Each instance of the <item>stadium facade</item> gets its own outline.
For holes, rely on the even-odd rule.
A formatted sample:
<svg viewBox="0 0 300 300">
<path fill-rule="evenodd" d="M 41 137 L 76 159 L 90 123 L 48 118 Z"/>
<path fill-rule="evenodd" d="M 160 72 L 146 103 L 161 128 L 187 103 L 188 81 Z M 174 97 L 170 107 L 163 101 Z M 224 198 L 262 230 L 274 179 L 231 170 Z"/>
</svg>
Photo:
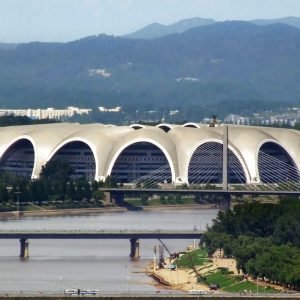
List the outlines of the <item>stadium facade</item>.
<svg viewBox="0 0 300 300">
<path fill-rule="evenodd" d="M 34 179 L 38 178 L 44 165 L 51 160 L 59 159 L 69 162 L 74 172 L 73 177 L 84 177 L 90 180 L 104 180 L 109 175 L 115 177 L 118 182 L 127 183 L 134 182 L 151 174 L 163 183 L 187 184 L 200 183 L 222 183 L 223 141 L 223 126 L 211 127 L 194 123 L 189 123 L 182 125 L 161 124 L 156 126 L 145 126 L 137 124 L 129 126 L 120 126 L 97 124 L 58 123 L 52 124 L 5 127 L 0 128 L 0 171 Z M 228 183 L 274 183 L 288 181 L 294 181 L 299 182 L 300 158 L 300 132 L 295 130 L 262 127 L 234 126 L 228 125 Z"/>
</svg>

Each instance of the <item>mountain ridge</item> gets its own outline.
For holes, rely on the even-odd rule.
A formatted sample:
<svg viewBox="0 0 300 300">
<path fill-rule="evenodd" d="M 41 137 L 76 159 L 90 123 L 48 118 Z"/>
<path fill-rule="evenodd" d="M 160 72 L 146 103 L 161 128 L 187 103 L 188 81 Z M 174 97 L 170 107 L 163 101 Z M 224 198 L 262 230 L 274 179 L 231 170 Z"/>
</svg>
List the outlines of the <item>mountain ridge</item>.
<svg viewBox="0 0 300 300">
<path fill-rule="evenodd" d="M 247 110 L 279 103 L 299 103 L 300 87 L 300 29 L 282 24 L 274 24 L 263 26 L 241 21 L 229 21 L 190 29 L 186 31 L 150 40 L 126 38 L 102 35 L 88 37 L 68 43 L 36 43 L 20 44 L 13 50 L 0 50 L 0 107 L 25 107 L 62 107 L 67 106 L 96 107 L 100 105 L 121 106 L 129 113 L 133 113 L 137 110 L 156 110 L 179 109 L 185 113 L 185 119 L 191 119 L 195 115 L 200 116 L 209 112 L 222 114 L 230 108 L 232 113 L 242 110 Z"/>
<path fill-rule="evenodd" d="M 193 18 L 184 19 L 179 21 L 168 25 L 164 25 L 159 23 L 153 23 L 146 26 L 132 33 L 122 36 L 128 38 L 141 39 L 150 39 L 157 38 L 171 34 L 183 32 L 193 28 L 203 26 L 226 22 L 227 21 L 216 21 L 210 18 L 202 18 L 197 17 Z M 281 23 L 298 28 L 300 29 L 300 17 L 287 17 L 272 19 L 257 19 L 245 21 L 237 20 L 229 20 L 234 22 L 236 21 L 247 22 L 252 23 L 258 25 L 269 25 L 277 23 Z"/>
</svg>

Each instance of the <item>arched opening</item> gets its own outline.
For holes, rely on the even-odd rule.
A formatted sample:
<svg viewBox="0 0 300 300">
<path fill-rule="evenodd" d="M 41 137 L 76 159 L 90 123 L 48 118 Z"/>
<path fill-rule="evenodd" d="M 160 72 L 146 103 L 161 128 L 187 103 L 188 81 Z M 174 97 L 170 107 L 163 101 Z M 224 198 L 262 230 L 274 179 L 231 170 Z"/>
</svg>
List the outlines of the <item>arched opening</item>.
<svg viewBox="0 0 300 300">
<path fill-rule="evenodd" d="M 145 126 L 138 124 L 137 124 L 130 125 L 131 128 L 135 130 L 138 130 L 144 128 Z"/>
<path fill-rule="evenodd" d="M 163 131 L 167 133 L 167 131 L 168 133 L 171 129 L 172 128 L 166 125 L 160 125 L 157 127 L 163 130 Z"/>
<path fill-rule="evenodd" d="M 138 142 L 130 145 L 123 150 L 117 159 L 113 167 L 111 174 L 117 181 L 119 183 L 131 183 L 146 187 L 154 187 L 160 183 L 170 183 L 172 180 L 172 176 L 170 166 L 166 157 L 160 148 L 149 142 Z"/>
<path fill-rule="evenodd" d="M 223 145 L 218 142 L 206 142 L 198 147 L 194 152 L 191 158 L 188 169 L 188 180 L 190 184 L 221 184 L 223 180 Z M 242 166 L 239 160 L 232 150 L 228 148 L 228 183 L 234 184 L 245 183 L 246 181 L 246 177 Z"/>
<path fill-rule="evenodd" d="M 194 123 L 186 123 L 182 126 L 184 127 L 195 128 L 199 128 L 200 126 L 198 124 Z"/>
<path fill-rule="evenodd" d="M 299 182 L 299 171 L 296 166 L 294 162 L 290 156 L 284 148 L 277 144 L 273 142 L 266 142 L 260 147 L 258 155 L 258 169 L 261 183 L 272 183 L 295 182 Z"/>
<path fill-rule="evenodd" d="M 88 145 L 83 142 L 79 141 L 75 141 L 66 144 L 55 153 L 51 159 L 52 160 L 60 160 L 68 163 L 72 169 L 72 179 L 84 178 L 90 181 L 94 180 L 95 176 L 95 159 L 93 153 L 91 149 Z"/>
<path fill-rule="evenodd" d="M 31 178 L 33 170 L 34 164 L 34 148 L 32 144 L 29 140 L 25 139 L 21 139 L 12 145 L 11 145 L 1 158 L 0 165 L 0 169 L 1 173 L 6 172 L 13 175 L 27 178 Z"/>
</svg>

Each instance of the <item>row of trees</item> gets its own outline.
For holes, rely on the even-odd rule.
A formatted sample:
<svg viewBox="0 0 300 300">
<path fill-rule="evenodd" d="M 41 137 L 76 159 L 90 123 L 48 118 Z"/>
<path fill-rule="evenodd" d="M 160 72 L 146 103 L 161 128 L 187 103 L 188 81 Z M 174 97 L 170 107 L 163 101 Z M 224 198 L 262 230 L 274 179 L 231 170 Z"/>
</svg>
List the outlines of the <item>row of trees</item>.
<svg viewBox="0 0 300 300">
<path fill-rule="evenodd" d="M 205 235 L 204 240 L 211 254 L 218 249 L 223 248 L 225 256 L 236 257 L 238 268 L 254 277 L 263 277 L 267 278 L 273 282 L 292 287 L 296 289 L 300 289 L 300 203 L 295 199 L 282 199 L 279 204 L 271 204 L 249 203 L 238 205 L 226 212 L 220 212 L 214 222 Z"/>
<path fill-rule="evenodd" d="M 2 174 L 0 177 L 0 202 L 3 203 L 20 201 L 20 203 L 27 202 L 36 202 L 38 203 L 50 201 L 77 201 L 94 199 L 99 200 L 103 199 L 104 195 L 99 190 L 100 187 L 116 187 L 116 182 L 112 177 L 108 177 L 105 183 L 94 181 L 91 183 L 84 178 L 72 179 L 73 172 L 68 163 L 58 160 L 47 162 L 47 165 L 43 168 L 39 179 L 33 181 L 21 177 L 17 177 L 10 174 Z"/>
</svg>

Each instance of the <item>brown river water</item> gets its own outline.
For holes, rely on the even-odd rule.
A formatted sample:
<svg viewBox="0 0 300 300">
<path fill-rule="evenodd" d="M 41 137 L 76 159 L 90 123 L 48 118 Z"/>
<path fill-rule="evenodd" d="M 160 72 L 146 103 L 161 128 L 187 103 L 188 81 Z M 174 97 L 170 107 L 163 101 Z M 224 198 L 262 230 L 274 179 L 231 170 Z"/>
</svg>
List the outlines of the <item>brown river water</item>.
<svg viewBox="0 0 300 300">
<path fill-rule="evenodd" d="M 122 293 L 126 292 L 139 293 L 165 292 L 166 290 L 156 285 L 152 278 L 148 277 L 145 272 L 147 266 L 154 256 L 153 250 L 154 246 L 160 243 L 156 240 L 140 240 L 141 259 L 133 260 L 129 257 L 130 245 L 129 240 L 29 240 L 30 259 L 24 261 L 19 258 L 19 240 L 2 240 L 0 242 L 0 293 L 62 293 L 65 288 L 97 289 L 104 293 Z M 167 211 L 136 211 L 105 213 L 95 215 L 91 214 L 83 216 L 24 217 L 17 219 L 10 219 L 0 220 L 0 230 L 60 230 L 64 229 L 71 230 L 91 230 L 95 229 L 114 230 L 165 230 L 192 230 L 194 226 L 201 230 L 205 229 L 206 225 L 210 225 L 217 214 L 218 210 L 214 209 L 174 209 Z M 183 250 L 195 241 L 189 240 L 163 240 L 171 252 Z"/>
</svg>

